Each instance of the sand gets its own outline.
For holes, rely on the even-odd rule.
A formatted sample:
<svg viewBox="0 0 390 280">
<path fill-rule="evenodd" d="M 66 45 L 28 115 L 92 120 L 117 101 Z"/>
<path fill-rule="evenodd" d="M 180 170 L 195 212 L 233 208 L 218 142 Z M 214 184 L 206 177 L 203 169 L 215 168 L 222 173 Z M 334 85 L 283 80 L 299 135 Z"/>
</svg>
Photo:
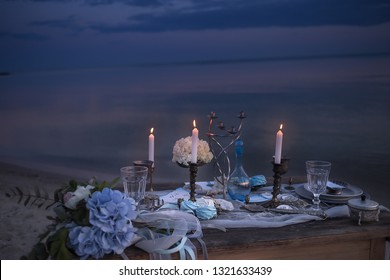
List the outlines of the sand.
<svg viewBox="0 0 390 280">
<path fill-rule="evenodd" d="M 47 204 L 40 208 L 33 205 L 24 206 L 25 198 L 22 203 L 18 203 L 19 197 L 15 196 L 10 198 L 5 195 L 17 187 L 27 194 L 29 192 L 33 193 L 37 186 L 41 192 L 46 191 L 52 197 L 54 190 L 65 185 L 72 179 L 80 179 L 69 176 L 42 171 L 34 170 L 10 164 L 0 163 L 0 222 L 1 226 L 0 235 L 0 256 L 1 260 L 17 260 L 28 253 L 39 240 L 39 235 L 45 231 L 46 227 L 50 222 L 46 217 L 53 214 L 52 209 L 44 210 Z"/>
</svg>

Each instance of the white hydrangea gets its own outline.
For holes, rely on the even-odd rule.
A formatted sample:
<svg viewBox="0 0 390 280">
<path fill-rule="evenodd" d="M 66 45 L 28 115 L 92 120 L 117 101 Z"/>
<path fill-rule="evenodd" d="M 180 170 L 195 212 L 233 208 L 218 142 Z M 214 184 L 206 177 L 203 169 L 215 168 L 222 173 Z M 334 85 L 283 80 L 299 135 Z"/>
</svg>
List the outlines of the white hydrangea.
<svg viewBox="0 0 390 280">
<path fill-rule="evenodd" d="M 189 137 L 179 139 L 175 144 L 173 150 L 173 156 L 172 161 L 181 164 L 186 165 L 190 162 L 191 158 L 192 136 L 187 136 Z M 207 142 L 201 139 L 198 141 L 198 145 L 197 162 L 208 163 L 213 159 L 213 155 Z"/>
</svg>

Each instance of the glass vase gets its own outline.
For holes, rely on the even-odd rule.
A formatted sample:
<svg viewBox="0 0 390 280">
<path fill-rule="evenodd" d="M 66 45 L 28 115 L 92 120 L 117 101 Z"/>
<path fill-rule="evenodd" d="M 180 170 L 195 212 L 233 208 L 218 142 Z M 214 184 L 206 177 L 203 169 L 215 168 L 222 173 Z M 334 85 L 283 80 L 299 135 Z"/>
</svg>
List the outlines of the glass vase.
<svg viewBox="0 0 390 280">
<path fill-rule="evenodd" d="M 249 195 L 251 190 L 249 177 L 246 173 L 243 167 L 243 141 L 239 139 L 235 143 L 235 152 L 236 158 L 235 167 L 229 178 L 227 184 L 227 188 L 230 198 L 234 200 L 245 201 L 246 197 Z"/>
</svg>

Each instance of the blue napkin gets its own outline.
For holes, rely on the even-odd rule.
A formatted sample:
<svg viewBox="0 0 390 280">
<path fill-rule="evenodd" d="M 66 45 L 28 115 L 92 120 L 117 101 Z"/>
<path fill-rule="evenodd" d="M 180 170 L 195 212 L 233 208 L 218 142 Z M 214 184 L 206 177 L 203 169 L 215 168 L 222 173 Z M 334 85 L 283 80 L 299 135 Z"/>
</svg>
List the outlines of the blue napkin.
<svg viewBox="0 0 390 280">
<path fill-rule="evenodd" d="M 250 187 L 252 187 L 265 186 L 267 182 L 265 176 L 263 175 L 257 175 L 250 178 Z"/>
</svg>

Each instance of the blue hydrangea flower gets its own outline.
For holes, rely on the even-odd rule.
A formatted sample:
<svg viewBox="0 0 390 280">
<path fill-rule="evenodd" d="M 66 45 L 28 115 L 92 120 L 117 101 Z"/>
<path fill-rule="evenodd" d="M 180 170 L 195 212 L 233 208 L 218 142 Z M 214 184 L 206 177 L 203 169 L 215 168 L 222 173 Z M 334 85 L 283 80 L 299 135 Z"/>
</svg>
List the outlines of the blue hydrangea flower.
<svg viewBox="0 0 390 280">
<path fill-rule="evenodd" d="M 103 257 L 103 255 L 110 252 L 110 250 L 106 250 L 102 247 L 100 245 L 97 241 L 99 235 L 101 231 L 95 227 L 81 226 L 77 226 L 70 229 L 68 237 L 69 237 L 69 243 L 71 247 L 80 258 L 85 259 L 91 256 L 96 259 Z"/>
<path fill-rule="evenodd" d="M 135 201 L 131 198 L 129 198 L 119 191 L 106 188 L 101 191 L 95 191 L 87 202 L 87 207 L 89 210 L 89 221 L 92 226 L 88 227 L 77 226 L 73 223 L 68 225 L 69 233 L 68 237 L 70 247 L 74 249 L 75 253 L 82 258 L 87 258 L 90 256 L 97 259 L 102 257 L 106 254 L 114 252 L 117 254 L 123 253 L 124 249 L 132 244 L 136 229 L 133 226 L 131 220 L 136 218 L 137 214 L 136 210 Z"/>
<path fill-rule="evenodd" d="M 97 243 L 105 250 L 108 250 L 117 254 L 122 254 L 125 249 L 126 248 L 132 244 L 133 239 L 135 232 L 133 228 L 129 228 L 127 232 L 108 233 L 101 231 L 102 234 L 99 234 L 96 239 Z"/>
<path fill-rule="evenodd" d="M 131 198 L 127 197 L 119 191 L 108 188 L 104 188 L 101 192 L 94 192 L 87 203 L 87 207 L 90 211 L 90 223 L 95 226 L 99 227 L 103 231 L 109 233 L 124 233 L 128 231 L 128 229 L 133 227 L 131 221 L 131 220 L 136 218 L 137 214 L 136 210 L 135 201 Z"/>
</svg>

